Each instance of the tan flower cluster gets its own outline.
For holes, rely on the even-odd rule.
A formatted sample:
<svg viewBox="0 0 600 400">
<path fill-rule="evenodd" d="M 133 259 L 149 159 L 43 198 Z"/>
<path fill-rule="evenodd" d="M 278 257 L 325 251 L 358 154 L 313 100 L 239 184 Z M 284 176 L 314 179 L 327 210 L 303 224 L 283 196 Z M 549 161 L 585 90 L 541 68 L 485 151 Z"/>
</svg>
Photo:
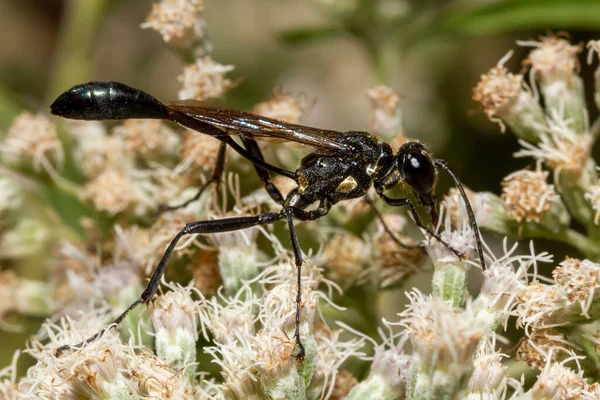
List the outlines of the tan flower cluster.
<svg viewBox="0 0 600 400">
<path fill-rule="evenodd" d="M 527 337 L 522 340 L 517 350 L 515 360 L 524 362 L 530 366 L 542 369 L 549 363 L 554 363 L 569 356 L 573 352 L 575 345 L 569 342 L 566 336 L 553 329 L 535 329 Z"/>
<path fill-rule="evenodd" d="M 525 170 L 521 170 L 513 173 L 504 178 L 502 185 L 502 198 L 506 206 L 506 210 L 511 218 L 518 222 L 539 222 L 544 214 L 551 208 L 553 204 L 559 200 L 559 195 L 555 190 L 553 185 L 547 183 L 548 172 L 541 169 L 541 165 L 538 163 L 535 171 Z"/>
<path fill-rule="evenodd" d="M 551 317 L 553 313 L 561 309 L 564 304 L 564 292 L 560 287 L 553 285 L 549 285 L 543 284 L 538 281 L 533 281 L 527 286 L 520 289 L 517 295 L 515 312 L 518 317 L 517 324 L 521 326 L 537 328 L 545 328 L 544 324 Z M 567 320 L 564 324 L 568 324 Z"/>
<path fill-rule="evenodd" d="M 134 248 L 136 258 L 143 269 L 145 273 L 149 273 L 154 267 L 168 245 L 175 236 L 187 223 L 196 219 L 193 215 L 183 209 L 175 211 L 161 214 L 149 230 L 136 230 Z M 174 256 L 179 256 L 191 254 L 192 250 L 189 248 L 194 241 L 196 235 L 191 235 L 179 243 L 174 252 Z"/>
<path fill-rule="evenodd" d="M 539 143 L 532 143 L 521 141 L 522 149 L 513 155 L 520 157 L 530 156 L 539 161 L 543 161 L 546 165 L 556 171 L 566 170 L 581 174 L 591 154 L 592 142 L 590 135 L 580 135 L 571 128 L 571 122 L 556 114 L 546 117 L 546 127 L 540 129 Z"/>
<path fill-rule="evenodd" d="M 82 199 L 91 201 L 94 205 L 96 209 L 107 212 L 109 215 L 113 216 L 128 209 L 139 199 L 139 197 L 133 182 L 122 172 L 112 169 L 108 169 L 103 172 L 97 177 L 88 183 L 82 195 Z"/>
<path fill-rule="evenodd" d="M 224 76 L 235 68 L 231 65 L 223 65 L 219 64 L 207 56 L 202 58 L 197 59 L 196 62 L 185 67 L 183 73 L 176 78 L 183 86 L 178 95 L 179 99 L 188 99 L 203 100 L 221 97 L 229 90 L 236 86 L 237 82 L 232 81 Z"/>
<path fill-rule="evenodd" d="M 396 136 L 401 133 L 401 126 L 402 120 L 399 106 L 400 100 L 400 96 L 392 89 L 386 86 L 381 85 L 372 88 L 367 91 L 367 96 L 371 103 L 370 131 L 374 134 L 383 134 L 387 136 Z"/>
<path fill-rule="evenodd" d="M 280 91 L 274 91 L 272 99 L 256 104 L 251 111 L 256 114 L 293 124 L 297 124 L 307 109 L 310 105 L 305 96 L 301 96 L 295 97 L 288 93 L 278 90 Z"/>
<path fill-rule="evenodd" d="M 521 95 L 527 96 L 529 92 L 524 92 L 523 76 L 510 73 L 504 65 L 498 65 L 491 69 L 485 74 L 481 75 L 480 80 L 477 85 L 473 90 L 473 99 L 482 105 L 484 111 L 491 120 L 499 123 L 504 133 L 504 126 L 500 118 L 504 114 L 503 109 L 510 107 L 514 107 L 518 102 Z"/>
<path fill-rule="evenodd" d="M 344 282 L 348 284 L 354 282 L 369 260 L 371 255 L 371 249 L 368 243 L 357 237 L 348 233 L 335 233 L 324 247 L 322 254 L 323 263 L 327 268 L 327 276 L 335 282 Z"/>
<path fill-rule="evenodd" d="M 567 40 L 558 36 L 549 35 L 541 38 L 539 42 L 535 41 L 523 41 L 518 43 L 524 46 L 530 46 L 535 48 L 524 62 L 524 65 L 530 65 L 533 73 L 539 74 L 543 77 L 552 76 L 556 78 L 567 79 L 573 76 L 579 69 L 579 62 L 577 56 L 582 50 L 582 45 L 573 45 Z"/>
<path fill-rule="evenodd" d="M 33 168 L 37 171 L 43 169 L 48 173 L 55 175 L 55 165 L 60 170 L 64 161 L 64 154 L 62 144 L 57 135 L 57 131 L 55 125 L 50 121 L 46 115 L 39 113 L 35 115 L 28 112 L 23 112 L 14 120 L 7 133 L 1 148 L 4 160 L 10 163 L 17 163 L 28 161 L 32 162 Z M 51 163 L 51 161 L 55 163 L 54 167 Z"/>
<path fill-rule="evenodd" d="M 528 393 L 528 398 L 535 399 L 570 399 L 591 400 L 598 399 L 600 395 L 600 386 L 596 383 L 589 384 L 584 376 L 584 370 L 576 372 L 561 363 L 548 363 L 542 370 L 536 382 Z"/>
<path fill-rule="evenodd" d="M 29 350 L 30 354 L 38 360 L 37 364 L 29 370 L 28 375 L 19 382 L 19 394 L 35 393 L 42 394 L 49 398 L 120 398 L 137 397 L 176 398 L 192 398 L 198 389 L 192 387 L 189 379 L 148 351 L 143 351 L 138 354 L 133 347 L 123 343 L 113 331 L 106 333 L 100 338 L 79 350 L 64 354 L 60 357 L 55 356 L 52 349 L 39 344 Z M 49 332 L 52 336 L 59 335 L 66 339 L 68 328 L 56 326 L 52 330 L 65 329 L 65 332 Z"/>
<path fill-rule="evenodd" d="M 153 4 L 152 9 L 147 18 L 145 23 L 141 24 L 141 28 L 150 28 L 159 32 L 166 43 L 176 48 L 185 49 L 195 45 L 202 44 L 210 49 L 207 43 L 206 22 L 202 17 L 204 9 L 204 0 L 163 0 L 159 3 Z"/>
<path fill-rule="evenodd" d="M 594 297 L 595 292 L 600 284 L 599 278 L 600 276 L 600 265 L 587 260 L 581 260 L 568 257 L 563 261 L 553 270 L 552 275 L 557 285 L 563 289 L 567 297 L 570 302 L 576 302 L 581 304 L 582 311 L 586 314 Z"/>
<path fill-rule="evenodd" d="M 180 156 L 181 162 L 177 169 L 182 171 L 187 170 L 189 166 L 204 168 L 214 168 L 220 144 L 218 140 L 194 131 L 186 130 L 184 133 L 184 137 L 183 142 L 180 148 Z"/>
<path fill-rule="evenodd" d="M 477 323 L 469 309 L 454 308 L 451 304 L 413 291 L 410 296 L 411 304 L 407 310 L 400 315 L 404 317 L 403 323 L 407 327 L 414 350 L 419 356 L 419 364 L 424 365 L 451 365 L 458 369 L 472 365 L 474 353 L 480 341 L 485 336 L 485 329 Z"/>
<path fill-rule="evenodd" d="M 175 132 L 159 120 L 126 120 L 121 124 L 113 129 L 113 135 L 120 137 L 128 147 L 141 157 L 150 158 L 162 155 L 166 155 L 173 152 L 179 141 Z"/>
<path fill-rule="evenodd" d="M 375 242 L 375 253 L 374 264 L 377 268 L 378 272 L 377 278 L 380 283 L 380 288 L 387 288 L 401 283 L 409 276 L 418 271 L 425 258 L 425 252 L 419 247 L 417 243 L 404 235 L 399 238 L 406 247 L 399 245 L 388 233 L 383 233 Z"/>
</svg>

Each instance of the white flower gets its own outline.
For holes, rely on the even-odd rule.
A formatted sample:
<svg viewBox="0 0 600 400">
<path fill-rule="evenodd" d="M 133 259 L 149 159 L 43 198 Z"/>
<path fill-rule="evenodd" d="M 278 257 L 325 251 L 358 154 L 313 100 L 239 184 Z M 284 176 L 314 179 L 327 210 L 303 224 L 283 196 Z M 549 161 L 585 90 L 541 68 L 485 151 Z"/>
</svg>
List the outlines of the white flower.
<svg viewBox="0 0 600 400">
<path fill-rule="evenodd" d="M 183 73 L 178 77 L 178 81 L 182 83 L 183 87 L 179 92 L 178 99 L 191 99 L 202 100 L 221 97 L 229 90 L 237 84 L 224 76 L 235 68 L 231 65 L 222 65 L 217 63 L 208 56 L 197 59 L 195 64 L 191 64 L 185 67 Z"/>
</svg>

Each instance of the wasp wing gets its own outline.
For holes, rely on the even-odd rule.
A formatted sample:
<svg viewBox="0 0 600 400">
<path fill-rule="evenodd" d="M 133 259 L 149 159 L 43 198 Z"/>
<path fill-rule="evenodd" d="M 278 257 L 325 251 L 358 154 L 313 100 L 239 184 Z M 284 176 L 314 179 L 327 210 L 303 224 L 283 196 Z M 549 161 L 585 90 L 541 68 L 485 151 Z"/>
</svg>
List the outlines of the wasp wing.
<svg viewBox="0 0 600 400">
<path fill-rule="evenodd" d="M 331 152 L 346 150 L 346 146 L 336 140 L 343 134 L 335 131 L 324 130 L 285 122 L 245 112 L 207 104 L 196 100 L 169 101 L 169 108 L 185 114 L 199 121 L 219 129 L 228 135 L 245 135 L 259 139 L 277 138 L 304 144 L 319 149 Z"/>
</svg>

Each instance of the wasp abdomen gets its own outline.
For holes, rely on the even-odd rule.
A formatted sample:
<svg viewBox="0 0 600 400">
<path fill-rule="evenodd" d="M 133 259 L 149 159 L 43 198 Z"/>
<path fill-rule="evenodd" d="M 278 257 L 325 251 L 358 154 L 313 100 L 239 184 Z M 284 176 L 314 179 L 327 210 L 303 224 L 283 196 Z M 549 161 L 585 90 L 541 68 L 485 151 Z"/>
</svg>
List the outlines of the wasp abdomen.
<svg viewBox="0 0 600 400">
<path fill-rule="evenodd" d="M 109 81 L 97 81 L 75 86 L 62 94 L 51 104 L 50 109 L 52 114 L 72 119 L 87 120 L 111 120 L 136 118 L 159 119 L 167 118 L 168 114 L 167 107 L 149 94 L 121 83 Z"/>
</svg>

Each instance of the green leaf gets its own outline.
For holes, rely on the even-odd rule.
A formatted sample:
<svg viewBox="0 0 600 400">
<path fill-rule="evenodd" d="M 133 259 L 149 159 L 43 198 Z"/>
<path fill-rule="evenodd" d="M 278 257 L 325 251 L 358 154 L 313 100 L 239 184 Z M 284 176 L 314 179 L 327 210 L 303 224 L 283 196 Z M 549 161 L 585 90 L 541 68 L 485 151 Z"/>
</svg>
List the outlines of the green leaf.
<svg viewBox="0 0 600 400">
<path fill-rule="evenodd" d="M 303 45 L 330 38 L 342 35 L 345 31 L 338 27 L 329 26 L 331 27 L 304 27 L 292 29 L 288 31 L 282 32 L 279 36 L 279 40 L 282 44 L 289 45 Z"/>
<path fill-rule="evenodd" d="M 473 8 L 456 8 L 446 14 L 441 20 L 441 30 L 459 33 L 478 34 L 494 34 L 512 30 L 527 29 L 564 29 L 568 28 L 593 29 L 600 29 L 600 1 L 596 0 L 510 0 Z"/>
</svg>

